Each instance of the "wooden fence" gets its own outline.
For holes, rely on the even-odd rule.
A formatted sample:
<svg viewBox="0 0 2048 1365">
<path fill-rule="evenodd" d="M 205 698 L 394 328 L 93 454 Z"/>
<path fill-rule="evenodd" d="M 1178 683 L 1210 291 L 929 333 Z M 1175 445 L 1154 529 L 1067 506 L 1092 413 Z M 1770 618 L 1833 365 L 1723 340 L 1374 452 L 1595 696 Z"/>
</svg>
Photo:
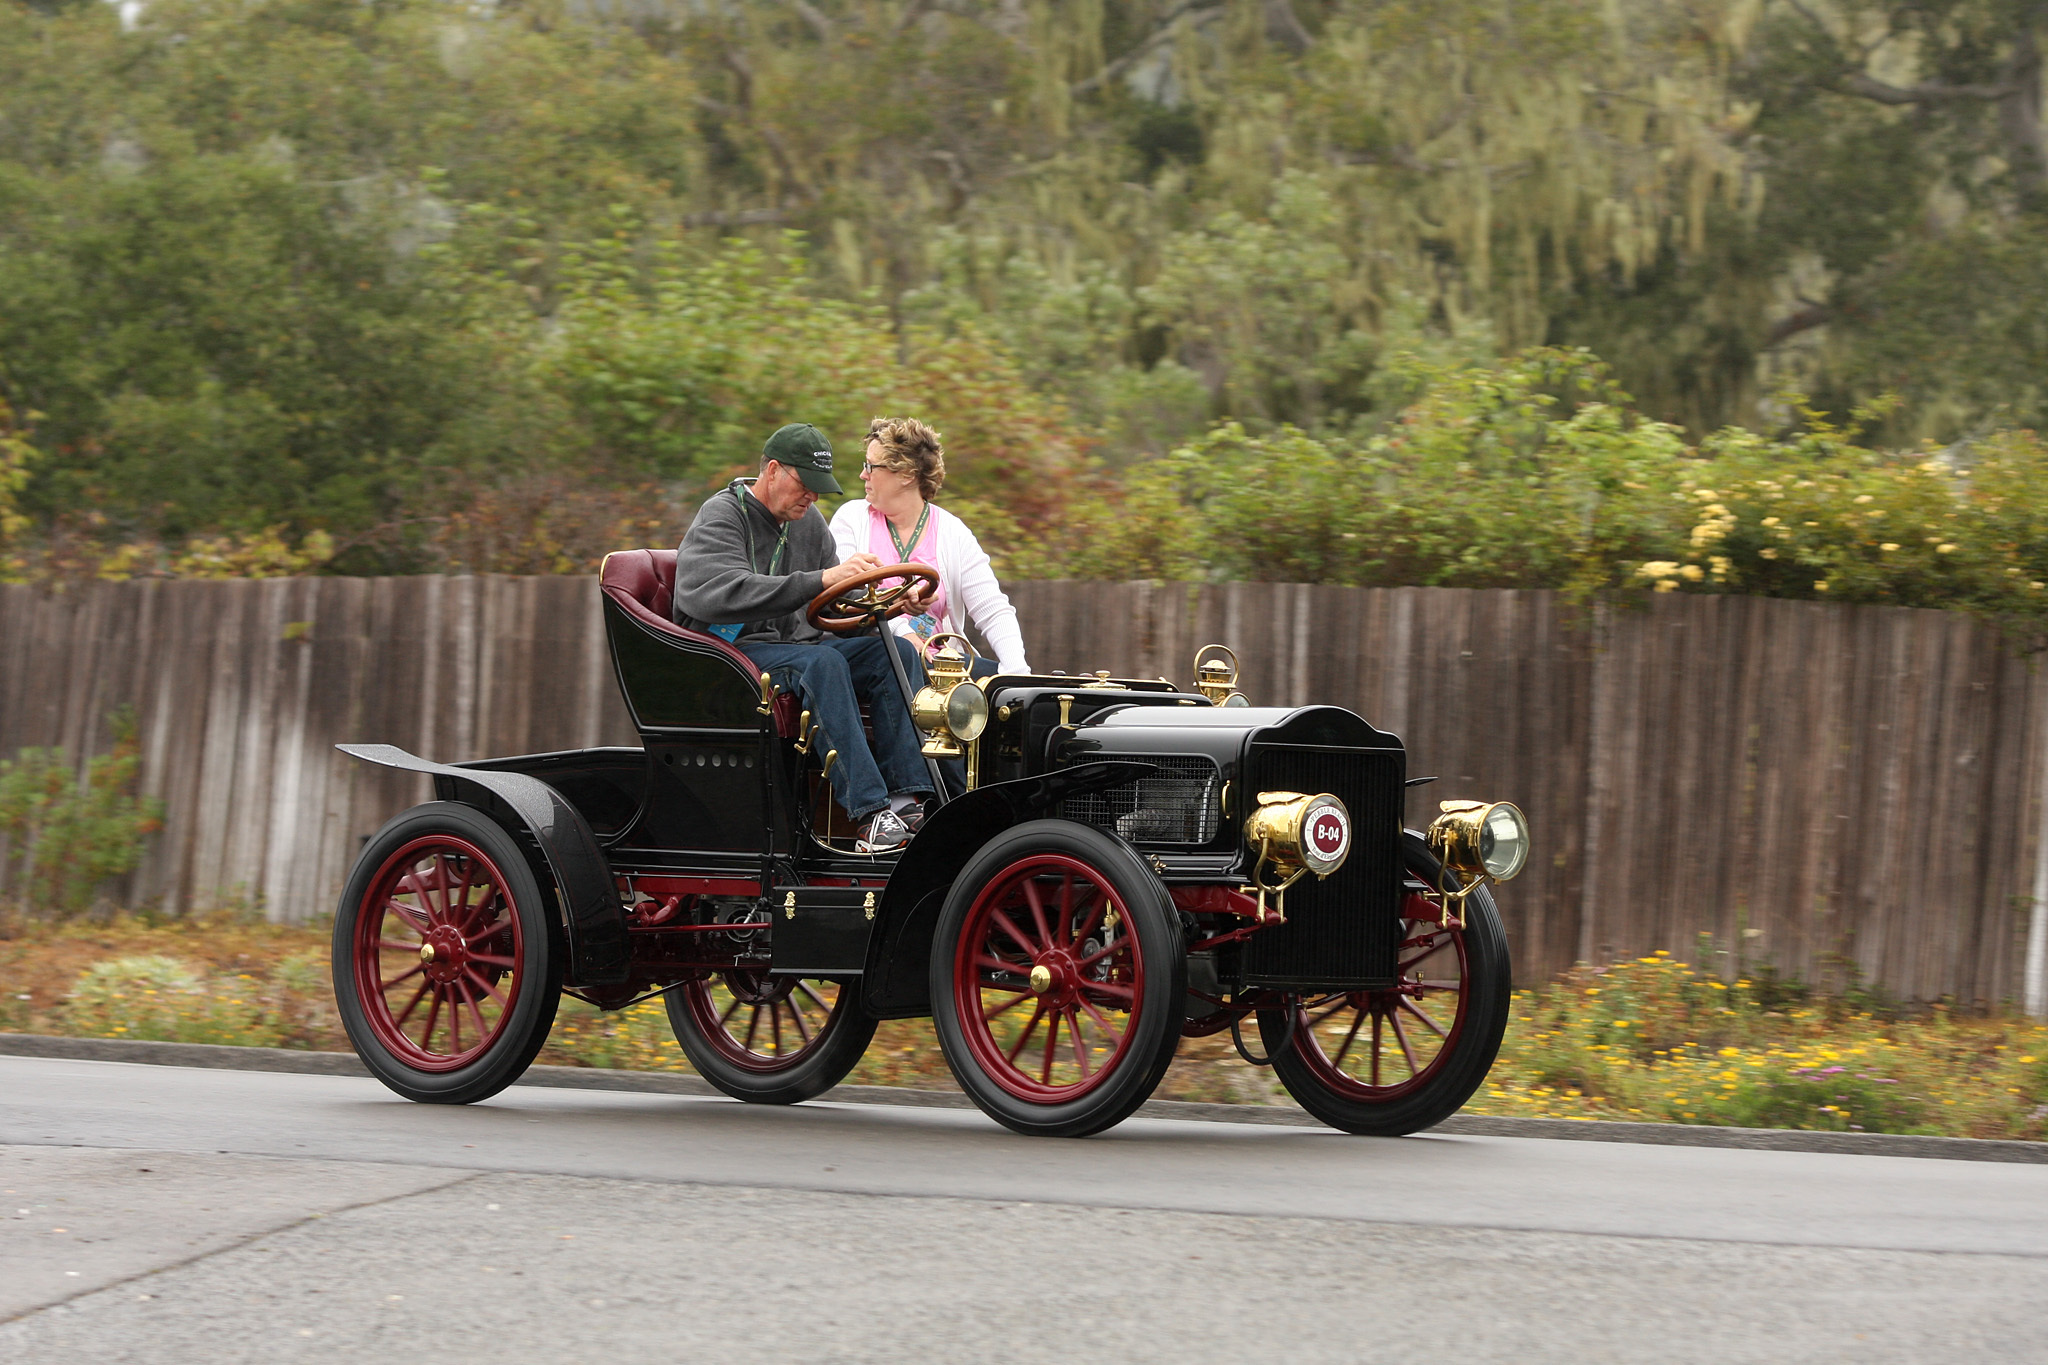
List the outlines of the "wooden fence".
<svg viewBox="0 0 2048 1365">
<path fill-rule="evenodd" d="M 1838 986 L 1850 973 L 1905 998 L 1992 1002 L 2020 995 L 2041 814 L 2044 681 L 1990 629 L 1950 613 L 1675 594 L 1581 611 L 1545 592 L 1028 581 L 1012 585 L 1035 666 L 1186 678 L 1193 650 L 1213 639 L 1239 651 L 1245 691 L 1258 703 L 1337 702 L 1407 739 L 1411 773 L 1443 779 L 1410 795 L 1411 824 L 1452 795 L 1515 799 L 1529 814 L 1538 849 L 1529 870 L 1501 895 L 1522 978 L 1534 981 L 1571 965 L 1669 949 L 1688 956 L 1708 933 L 1723 972 L 1758 963 Z M 64 590 L 0 587 L 0 757 L 28 745 L 63 745 L 75 756 L 107 747 L 109 714 L 128 705 L 139 722 L 146 789 L 166 803 L 168 822 L 122 894 L 182 910 L 242 898 L 287 921 L 329 910 L 362 837 L 426 791 L 422 780 L 346 760 L 331 747 L 346 740 L 387 741 L 440 760 L 635 741 L 615 692 L 592 582 L 566 578 L 427 578 L 101 583 Z"/>
</svg>

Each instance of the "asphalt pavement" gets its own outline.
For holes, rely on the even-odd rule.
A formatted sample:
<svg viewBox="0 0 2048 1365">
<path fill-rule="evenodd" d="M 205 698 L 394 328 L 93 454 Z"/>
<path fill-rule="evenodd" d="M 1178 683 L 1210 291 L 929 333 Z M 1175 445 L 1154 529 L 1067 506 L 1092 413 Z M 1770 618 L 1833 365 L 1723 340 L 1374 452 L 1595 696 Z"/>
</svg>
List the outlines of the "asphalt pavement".
<svg viewBox="0 0 2048 1365">
<path fill-rule="evenodd" d="M 696 1096 L 517 1087 L 479 1107 L 414 1106 L 361 1079 L 0 1056 L 0 1361 L 360 1360 L 407 1352 L 446 1361 L 613 1361 L 711 1353 L 774 1361 L 1877 1361 L 2048 1360 L 2048 1166 L 1457 1135 L 1369 1141 L 1311 1128 L 1139 1118 L 1090 1141 L 1024 1140 L 971 1111 L 828 1103 L 773 1110 Z"/>
</svg>

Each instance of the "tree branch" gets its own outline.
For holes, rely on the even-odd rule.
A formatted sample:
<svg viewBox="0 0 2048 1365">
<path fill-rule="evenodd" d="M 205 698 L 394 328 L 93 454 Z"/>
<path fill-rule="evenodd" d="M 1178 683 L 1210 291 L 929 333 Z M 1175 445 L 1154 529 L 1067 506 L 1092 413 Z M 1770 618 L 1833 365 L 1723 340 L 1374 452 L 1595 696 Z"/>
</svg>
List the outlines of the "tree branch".
<svg viewBox="0 0 2048 1365">
<path fill-rule="evenodd" d="M 760 138 L 781 171 L 784 182 L 807 201 L 815 202 L 818 196 L 797 172 L 786 144 L 778 132 L 755 118 L 753 112 L 753 74 L 743 55 L 727 47 L 721 54 L 721 62 L 735 77 L 738 106 L 729 105 L 706 96 L 697 96 L 697 105 L 721 117 L 742 122 Z"/>
<path fill-rule="evenodd" d="M 763 208 L 746 210 L 700 212 L 683 216 L 681 221 L 687 227 L 736 227 L 785 222 L 789 217 L 791 211 L 781 208 Z"/>
<path fill-rule="evenodd" d="M 929 0 L 907 0 L 891 29 L 892 35 L 900 35 L 904 33 L 923 16 L 929 4 Z"/>
<path fill-rule="evenodd" d="M 1186 18 L 1190 26 L 1200 26 L 1223 16 L 1224 6 L 1219 4 L 1197 9 L 1200 0 L 1184 0 L 1162 19 L 1154 31 L 1124 55 L 1106 64 L 1093 75 L 1072 85 L 1069 92 L 1076 97 L 1088 94 L 1116 79 L 1131 67 L 1174 36 L 1182 19 Z"/>
<path fill-rule="evenodd" d="M 1762 344 L 1762 350 L 1771 350 L 1797 335 L 1828 324 L 1833 318 L 1832 310 L 1824 304 L 1808 302 L 1803 306 L 1772 325 Z"/>
<path fill-rule="evenodd" d="M 1974 101 L 1991 102 L 2003 99 L 2018 92 L 2019 86 L 2009 83 L 1990 85 L 1981 84 L 1953 85 L 1921 83 L 1906 87 L 1894 86 L 1859 71 L 1845 73 L 1837 78 L 1831 87 L 1844 94 L 1851 94 L 1883 104 L 1897 106 Z"/>
<path fill-rule="evenodd" d="M 1297 56 L 1304 54 L 1314 45 L 1314 40 L 1300 21 L 1289 0 L 1265 0 L 1264 11 L 1265 33 L 1268 40 Z"/>
<path fill-rule="evenodd" d="M 834 37 L 834 31 L 830 20 L 806 0 L 792 0 L 793 7 L 797 13 L 812 30 L 821 43 L 830 44 Z"/>
</svg>

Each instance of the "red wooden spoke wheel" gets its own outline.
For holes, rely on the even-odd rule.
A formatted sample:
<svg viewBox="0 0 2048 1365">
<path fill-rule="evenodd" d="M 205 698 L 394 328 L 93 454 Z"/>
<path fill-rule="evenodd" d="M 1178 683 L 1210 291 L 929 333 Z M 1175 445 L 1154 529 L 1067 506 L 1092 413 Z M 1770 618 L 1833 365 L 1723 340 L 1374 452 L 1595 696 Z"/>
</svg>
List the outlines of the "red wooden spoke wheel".
<svg viewBox="0 0 2048 1365">
<path fill-rule="evenodd" d="M 1505 1029 L 1511 987 L 1508 949 L 1490 893 L 1482 888 L 1459 902 L 1409 885 L 1399 908 L 1396 981 L 1381 989 L 1306 992 L 1285 1010 L 1260 1011 L 1259 1026 L 1277 1074 L 1296 1101 L 1326 1123 L 1356 1133 L 1395 1135 L 1430 1127 L 1456 1111 L 1486 1077 Z M 1436 862 L 1416 841 L 1405 848 L 1410 881 L 1436 886 Z"/>
<path fill-rule="evenodd" d="M 677 1039 L 701 1075 L 726 1093 L 752 1102 L 789 1103 L 813 1097 L 838 1083 L 862 1057 L 876 1025 L 859 1007 L 857 984 L 752 970 L 735 970 L 684 982 L 667 993 L 667 1007 Z"/>
<path fill-rule="evenodd" d="M 1465 1021 L 1467 956 L 1464 929 L 1443 924 L 1442 907 L 1435 896 L 1411 891 L 1404 906 L 1397 984 L 1390 989 L 1344 992 L 1307 998 L 1300 1004 L 1295 1022 L 1302 1059 L 1334 1092 L 1368 1102 L 1385 1102 L 1421 1088 L 1455 1053 L 1455 1042 Z"/>
<path fill-rule="evenodd" d="M 504 874 L 483 849 L 451 833 L 418 837 L 395 851 L 377 871 L 357 922 L 353 946 L 354 970 L 367 1021 L 386 1051 L 416 1070 L 450 1073 L 487 1053 L 507 1025 L 524 981 L 524 936 L 504 888 Z"/>
<path fill-rule="evenodd" d="M 1130 1014 L 1141 993 L 1146 965 L 1127 907 L 1102 875 L 1074 857 L 1049 852 L 1013 863 L 977 896 L 958 941 L 953 976 L 956 1009 L 966 1024 L 966 1040 L 984 1074 L 1013 1096 L 1035 1104 L 1070 1099 L 1087 1093 L 1110 1075 L 1130 1047 Z"/>
<path fill-rule="evenodd" d="M 985 845 L 955 879 L 939 918 L 931 961 L 935 1029 L 955 1078 L 985 1112 L 1020 1133 L 1082 1137 L 1119 1122 L 1147 1098 L 1170 1062 L 1178 1039 L 1185 992 L 1185 953 L 1177 916 L 1163 886 L 1127 845 L 1085 825 L 1045 819 L 1017 826 Z"/>
<path fill-rule="evenodd" d="M 505 831 L 474 807 L 443 801 L 415 808 L 394 819 L 374 836 L 350 878 L 337 912 L 333 958 L 336 1000 L 344 1026 L 364 1063 L 391 1088 L 413 1100 L 464 1103 L 487 1097 L 517 1079 L 544 1043 L 560 996 L 561 960 L 551 906 L 520 850 Z"/>
</svg>

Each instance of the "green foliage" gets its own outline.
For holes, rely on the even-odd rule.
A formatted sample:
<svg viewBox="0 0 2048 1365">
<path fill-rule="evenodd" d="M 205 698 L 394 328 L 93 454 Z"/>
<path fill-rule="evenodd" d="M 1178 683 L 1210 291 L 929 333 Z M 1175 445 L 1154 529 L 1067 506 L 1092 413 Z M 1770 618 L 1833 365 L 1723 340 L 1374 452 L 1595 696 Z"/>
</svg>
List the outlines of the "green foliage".
<svg viewBox="0 0 2048 1365">
<path fill-rule="evenodd" d="M 81 973 L 72 990 L 67 1012 L 74 1029 L 87 1035 L 134 1039 L 250 1046 L 275 1046 L 279 1038 L 256 994 L 255 983 L 230 978 L 218 983 L 205 980 L 195 968 L 179 959 L 153 955 L 110 960 L 94 964 Z"/>
<path fill-rule="evenodd" d="M 761 439 L 786 419 L 808 420 L 852 452 L 870 416 L 916 412 L 938 428 L 957 458 L 949 461 L 948 495 L 1001 502 L 1023 528 L 1041 523 L 1058 507 L 1048 476 L 1076 467 L 1080 451 L 1057 403 L 1031 391 L 1008 358 L 969 328 L 946 335 L 918 327 L 896 332 L 883 309 L 830 297 L 818 289 L 793 237 L 764 248 L 733 240 L 697 253 L 674 241 L 657 244 L 645 258 L 634 247 L 635 233 L 623 229 L 614 236 L 577 244 L 564 253 L 558 304 L 534 355 L 533 381 L 567 413 L 557 449 L 579 450 L 589 462 L 702 488 L 758 467 Z"/>
<path fill-rule="evenodd" d="M 1552 587 L 1578 594 L 1632 587 L 1968 609 L 1995 617 L 2038 618 L 2048 607 L 2048 449 L 2029 432 L 2002 433 L 1956 453 L 1874 451 L 1809 409 L 1800 428 L 1779 438 L 1730 427 L 1690 446 L 1677 428 L 1642 416 L 1600 363 L 1582 351 L 1534 350 L 1494 366 L 1450 366 L 1407 358 L 1388 366 L 1420 387 L 1389 429 L 1365 438 L 1318 438 L 1288 427 L 1266 435 L 1223 423 L 1197 441 L 1124 471 L 1113 498 L 1075 508 L 1064 539 L 1011 557 L 1013 571 L 1049 576 L 1297 581 L 1381 586 Z"/>
<path fill-rule="evenodd" d="M 1068 572 L 1289 573 L 1325 581 L 1612 585 L 1648 562 L 1700 569 L 1702 587 L 1976 603 L 1949 557 L 1904 576 L 1855 541 L 1689 559 L 1663 447 L 1737 466 L 1865 460 L 1771 436 L 1747 454 L 1731 427 L 1781 428 L 1773 393 L 1796 387 L 1825 424 L 1864 409 L 1872 444 L 1938 439 L 2027 464 L 2024 438 L 1987 435 L 2047 419 L 2048 194 L 2034 12 L 2012 0 L 1807 5 L 1781 0 L 1289 0 L 779 4 L 630 9 L 538 3 L 466 13 L 429 0 L 165 0 L 136 9 L 0 0 L 0 305 L 0 397 L 33 432 L 0 424 L 0 575 L 584 568 L 624 539 L 672 538 L 690 505 L 795 415 L 847 436 L 876 411 L 915 411 L 946 431 L 955 491 L 1015 563 Z M 1182 496 L 1183 448 L 1204 465 L 1257 472 L 1315 524 L 1300 543 L 1204 551 L 1102 523 L 1084 459 L 1112 470 L 1163 456 L 1123 497 L 1266 526 L 1281 505 L 1229 489 Z M 1578 403 L 1519 359 L 1531 353 L 1603 355 L 1635 402 Z M 1970 571 L 2035 580 L 2027 550 Z"/>
<path fill-rule="evenodd" d="M 4 398 L 0 396 L 0 582 L 20 581 L 26 568 L 26 561 L 21 552 L 21 544 L 30 528 L 30 519 L 20 511 L 20 495 L 28 482 L 36 452 L 15 424 L 13 412 Z"/>
<path fill-rule="evenodd" d="M 247 972 L 208 973 L 184 959 L 158 954 L 133 956 L 94 963 L 79 974 L 65 1002 L 64 1022 L 69 1032 L 85 1036 L 245 1046 L 282 1047 L 320 1046 L 335 1029 L 331 984 L 324 952 L 309 949 L 282 958 L 264 978 Z"/>
<path fill-rule="evenodd" d="M 0 760 L 0 833 L 6 836 L 11 881 L 29 909 L 63 917 L 86 910 L 100 884 L 137 866 L 149 835 L 161 826 L 162 802 L 135 794 L 141 760 L 132 717 L 117 714 L 113 749 L 89 760 L 82 777 L 62 749 L 23 748 L 16 760 Z"/>
<path fill-rule="evenodd" d="M 1938 1008 L 1918 1018 L 1878 1018 L 1838 998 L 1791 999 L 1760 978 L 1724 982 L 1662 952 L 1597 971 L 1582 969 L 1551 985 L 1517 993 L 1500 1059 L 1472 1108 L 1480 1112 L 1806 1129 L 2039 1138 L 2048 1134 L 2048 1028 L 2018 1020 L 1960 1021 Z"/>
</svg>

